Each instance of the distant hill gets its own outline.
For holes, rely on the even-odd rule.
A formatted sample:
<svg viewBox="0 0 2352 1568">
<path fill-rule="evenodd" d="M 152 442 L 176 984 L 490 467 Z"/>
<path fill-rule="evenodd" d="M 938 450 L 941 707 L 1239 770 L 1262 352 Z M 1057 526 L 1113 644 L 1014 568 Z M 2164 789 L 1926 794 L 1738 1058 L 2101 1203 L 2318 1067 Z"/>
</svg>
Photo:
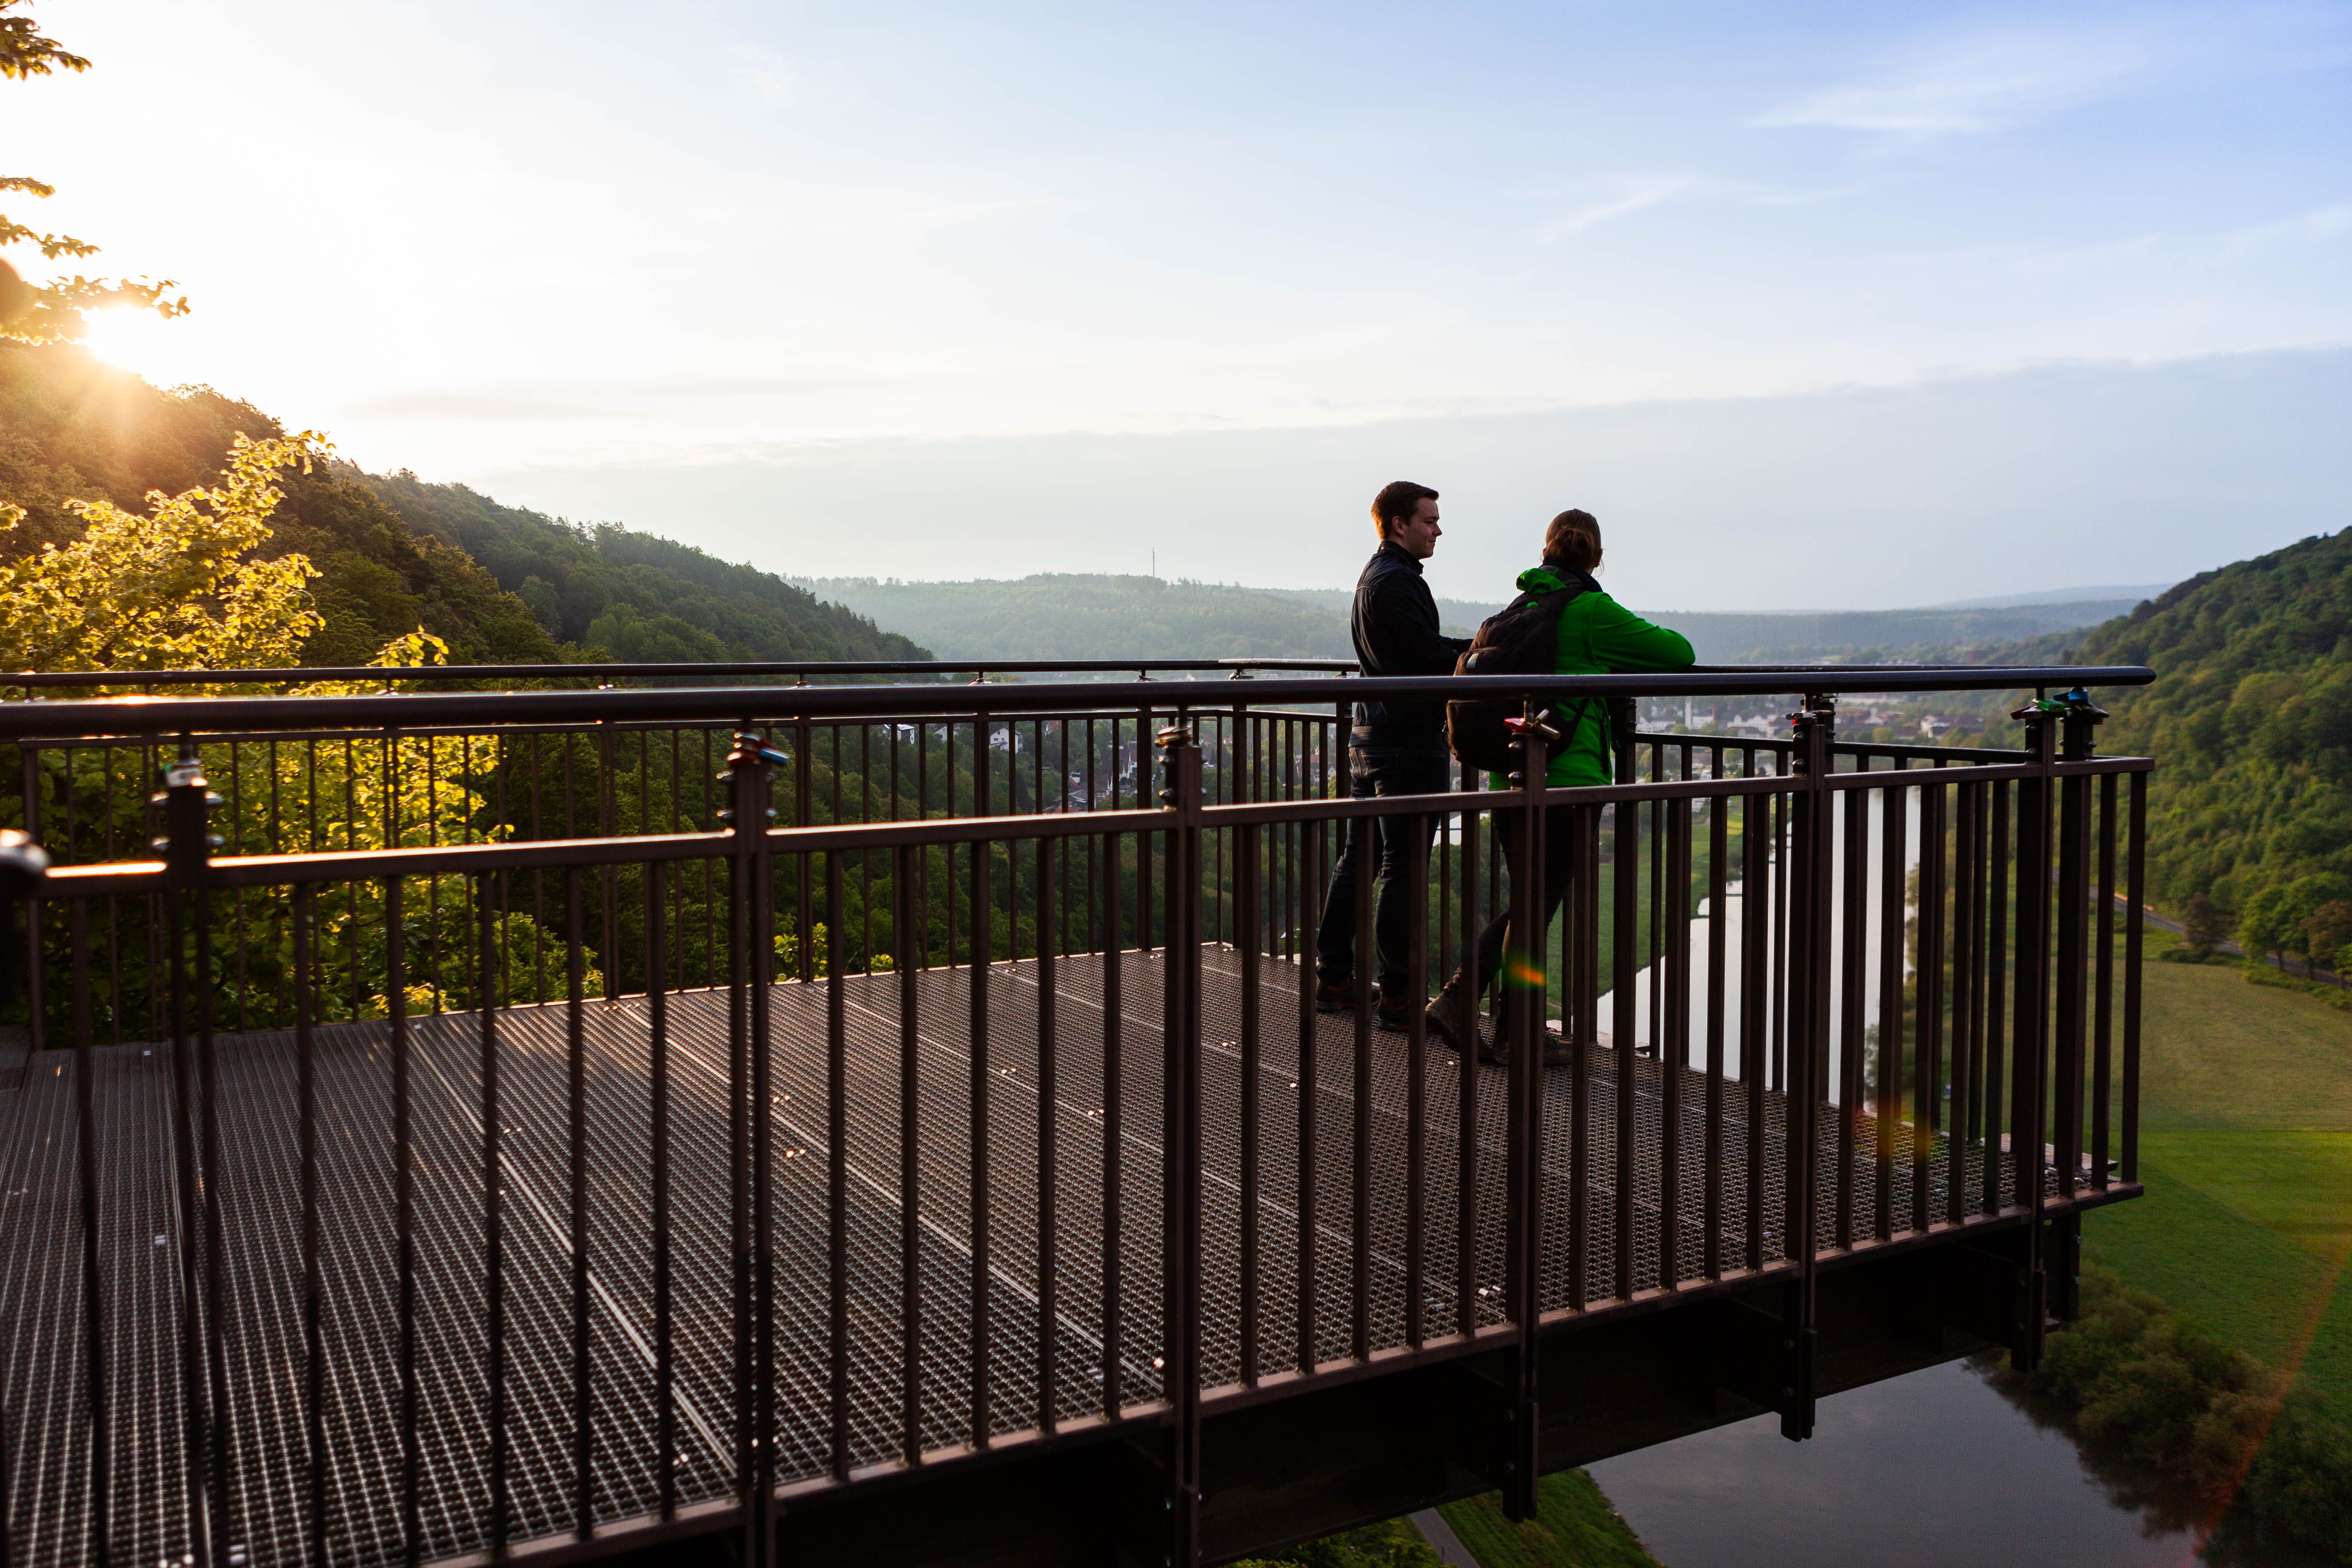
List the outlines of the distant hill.
<svg viewBox="0 0 2352 1568">
<path fill-rule="evenodd" d="M 1351 658 L 1344 591 L 1323 595 L 1268 591 L 1147 577 L 1051 574 L 1008 581 L 931 583 L 866 578 L 801 579 L 800 585 L 890 628 L 919 638 L 943 658 L 1079 659 L 1274 657 Z"/>
<path fill-rule="evenodd" d="M 2085 627 L 2129 612 L 2138 600 L 2124 598 L 2066 603 L 1843 612 L 1700 613 L 1668 611 L 1643 613 L 1689 636 L 1701 662 L 1716 664 L 1902 660 L 1976 662 L 1993 650 L 2024 639 Z"/>
<path fill-rule="evenodd" d="M 870 617 L 879 626 L 921 638 L 943 658 L 1094 658 L 1203 657 L 1353 657 L 1347 626 L 1350 589 L 1259 589 L 1134 576 L 1042 574 L 1012 581 L 919 582 L 868 578 L 802 579 L 803 586 Z M 1702 663 L 1792 663 L 1870 658 L 1935 658 L 1957 660 L 2027 637 L 2084 627 L 2132 609 L 2134 599 L 2082 603 L 1860 612 L 1717 613 L 1643 612 L 1690 637 Z M 1437 605 L 1445 629 L 1465 636 L 1503 604 L 1440 599 Z"/>
</svg>

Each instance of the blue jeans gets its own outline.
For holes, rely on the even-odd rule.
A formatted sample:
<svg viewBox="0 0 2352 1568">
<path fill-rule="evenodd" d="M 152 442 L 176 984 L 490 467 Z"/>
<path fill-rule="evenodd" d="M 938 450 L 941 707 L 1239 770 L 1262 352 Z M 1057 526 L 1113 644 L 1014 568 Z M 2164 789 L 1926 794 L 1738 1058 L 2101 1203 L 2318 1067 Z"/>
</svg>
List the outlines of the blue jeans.
<svg viewBox="0 0 2352 1568">
<path fill-rule="evenodd" d="M 1415 818 L 1402 816 L 1352 819 L 1334 868 L 1316 944 L 1318 981 L 1331 986 L 1353 979 L 1357 879 L 1367 858 L 1377 852 L 1378 879 L 1375 920 L 1379 983 L 1383 993 L 1402 997 L 1409 981 L 1411 897 L 1408 871 Z M 1446 753 L 1370 747 L 1350 747 L 1350 796 L 1358 798 L 1443 793 L 1453 787 L 1451 763 Z M 1422 847 L 1428 847 L 1439 821 L 1434 812 L 1418 821 Z"/>
</svg>

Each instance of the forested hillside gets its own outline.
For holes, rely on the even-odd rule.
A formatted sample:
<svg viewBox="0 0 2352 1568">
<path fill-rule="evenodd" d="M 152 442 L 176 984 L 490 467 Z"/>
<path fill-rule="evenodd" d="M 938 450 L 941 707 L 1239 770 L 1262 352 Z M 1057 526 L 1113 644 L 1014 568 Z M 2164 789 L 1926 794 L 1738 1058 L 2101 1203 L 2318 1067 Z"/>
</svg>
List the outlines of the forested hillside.
<svg viewBox="0 0 2352 1568">
<path fill-rule="evenodd" d="M 878 630 L 870 618 L 750 565 L 726 563 L 691 547 L 609 523 L 578 527 L 537 512 L 500 505 L 462 485 L 425 483 L 404 470 L 385 477 L 360 476 L 362 484 L 418 533 L 464 552 L 524 604 L 550 635 L 565 642 L 600 647 L 617 659 L 635 661 L 913 659 L 931 657 L 908 637 Z"/>
<path fill-rule="evenodd" d="M 2156 901 L 2175 910 L 2200 892 L 2228 910 L 2242 912 L 2266 889 L 2294 889 L 2294 902 L 2317 905 L 2352 896 L 2352 530 L 2344 530 L 2198 576 L 2082 637 L 2073 655 L 2087 663 L 2147 663 L 2158 676 L 2149 688 L 2105 695 L 2113 714 L 2100 741 L 2103 750 L 2149 752 L 2160 761 L 2151 784 L 2150 882 Z"/>
<path fill-rule="evenodd" d="M 164 393 L 71 345 L 28 346 L 0 341 L 0 499 L 26 508 L 25 522 L 0 536 L 0 559 L 11 559 L 75 537 L 82 525 L 62 505 L 69 498 L 103 499 L 137 511 L 151 489 L 173 494 L 212 483 L 236 431 L 258 437 L 283 433 L 276 418 L 204 386 Z M 560 657 L 557 643 L 522 604 L 460 551 L 413 531 L 347 472 L 286 473 L 267 554 L 304 553 L 322 574 L 310 592 L 326 623 L 302 647 L 306 664 L 364 663 L 387 640 L 422 626 L 448 641 L 454 658 L 470 662 L 549 661 Z"/>
<path fill-rule="evenodd" d="M 422 627 L 446 641 L 456 662 L 550 662 L 604 655 L 628 660 L 916 658 L 929 657 L 914 643 L 768 574 L 613 524 L 583 528 L 499 504 L 461 486 L 424 484 L 406 473 L 378 479 L 340 462 L 308 475 L 287 471 L 266 555 L 304 554 L 320 574 L 309 591 L 325 624 L 301 646 L 302 662 L 316 665 L 363 664 L 388 640 Z M 137 512 L 151 489 L 172 494 L 213 484 L 236 432 L 259 437 L 284 433 L 276 417 L 205 386 L 164 392 L 68 344 L 37 347 L 0 341 L 0 499 L 26 508 L 24 522 L 0 535 L 0 562 L 77 537 L 82 525 L 63 505 L 69 498 L 103 499 Z"/>
</svg>

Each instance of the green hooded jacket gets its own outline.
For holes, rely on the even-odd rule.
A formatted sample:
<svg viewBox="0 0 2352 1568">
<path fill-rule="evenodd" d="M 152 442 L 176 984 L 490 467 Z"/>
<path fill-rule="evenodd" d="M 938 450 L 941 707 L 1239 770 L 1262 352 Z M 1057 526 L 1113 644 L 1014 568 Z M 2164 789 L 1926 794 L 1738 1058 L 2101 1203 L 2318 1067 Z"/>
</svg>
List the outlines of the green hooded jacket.
<svg viewBox="0 0 2352 1568">
<path fill-rule="evenodd" d="M 1567 602 L 1559 619 L 1555 671 L 1563 674 L 1643 672 L 1686 668 L 1696 661 L 1690 642 L 1679 633 L 1647 622 L 1617 604 L 1606 593 L 1591 589 Z M 1598 700 L 1563 704 L 1559 723 L 1569 743 L 1549 760 L 1546 779 L 1551 787 L 1605 785 L 1612 781 L 1606 705 Z M 1570 579 L 1541 564 L 1520 573 L 1515 584 L 1520 593 L 1549 593 L 1570 585 Z M 1489 773 L 1489 788 L 1508 787 L 1504 775 Z"/>
</svg>

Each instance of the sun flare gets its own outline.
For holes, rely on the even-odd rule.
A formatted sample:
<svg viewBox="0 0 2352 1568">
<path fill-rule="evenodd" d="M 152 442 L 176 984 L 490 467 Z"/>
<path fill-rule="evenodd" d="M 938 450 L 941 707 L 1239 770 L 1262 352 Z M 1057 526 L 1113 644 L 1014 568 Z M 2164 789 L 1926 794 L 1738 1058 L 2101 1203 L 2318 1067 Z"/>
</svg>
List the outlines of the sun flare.
<svg viewBox="0 0 2352 1568">
<path fill-rule="evenodd" d="M 147 310 L 123 308 L 91 312 L 87 318 L 87 331 L 81 342 L 88 350 L 102 361 L 161 384 L 178 378 L 173 374 L 175 362 L 181 357 L 182 345 L 173 339 L 175 330 L 184 337 L 185 331 Z"/>
</svg>

